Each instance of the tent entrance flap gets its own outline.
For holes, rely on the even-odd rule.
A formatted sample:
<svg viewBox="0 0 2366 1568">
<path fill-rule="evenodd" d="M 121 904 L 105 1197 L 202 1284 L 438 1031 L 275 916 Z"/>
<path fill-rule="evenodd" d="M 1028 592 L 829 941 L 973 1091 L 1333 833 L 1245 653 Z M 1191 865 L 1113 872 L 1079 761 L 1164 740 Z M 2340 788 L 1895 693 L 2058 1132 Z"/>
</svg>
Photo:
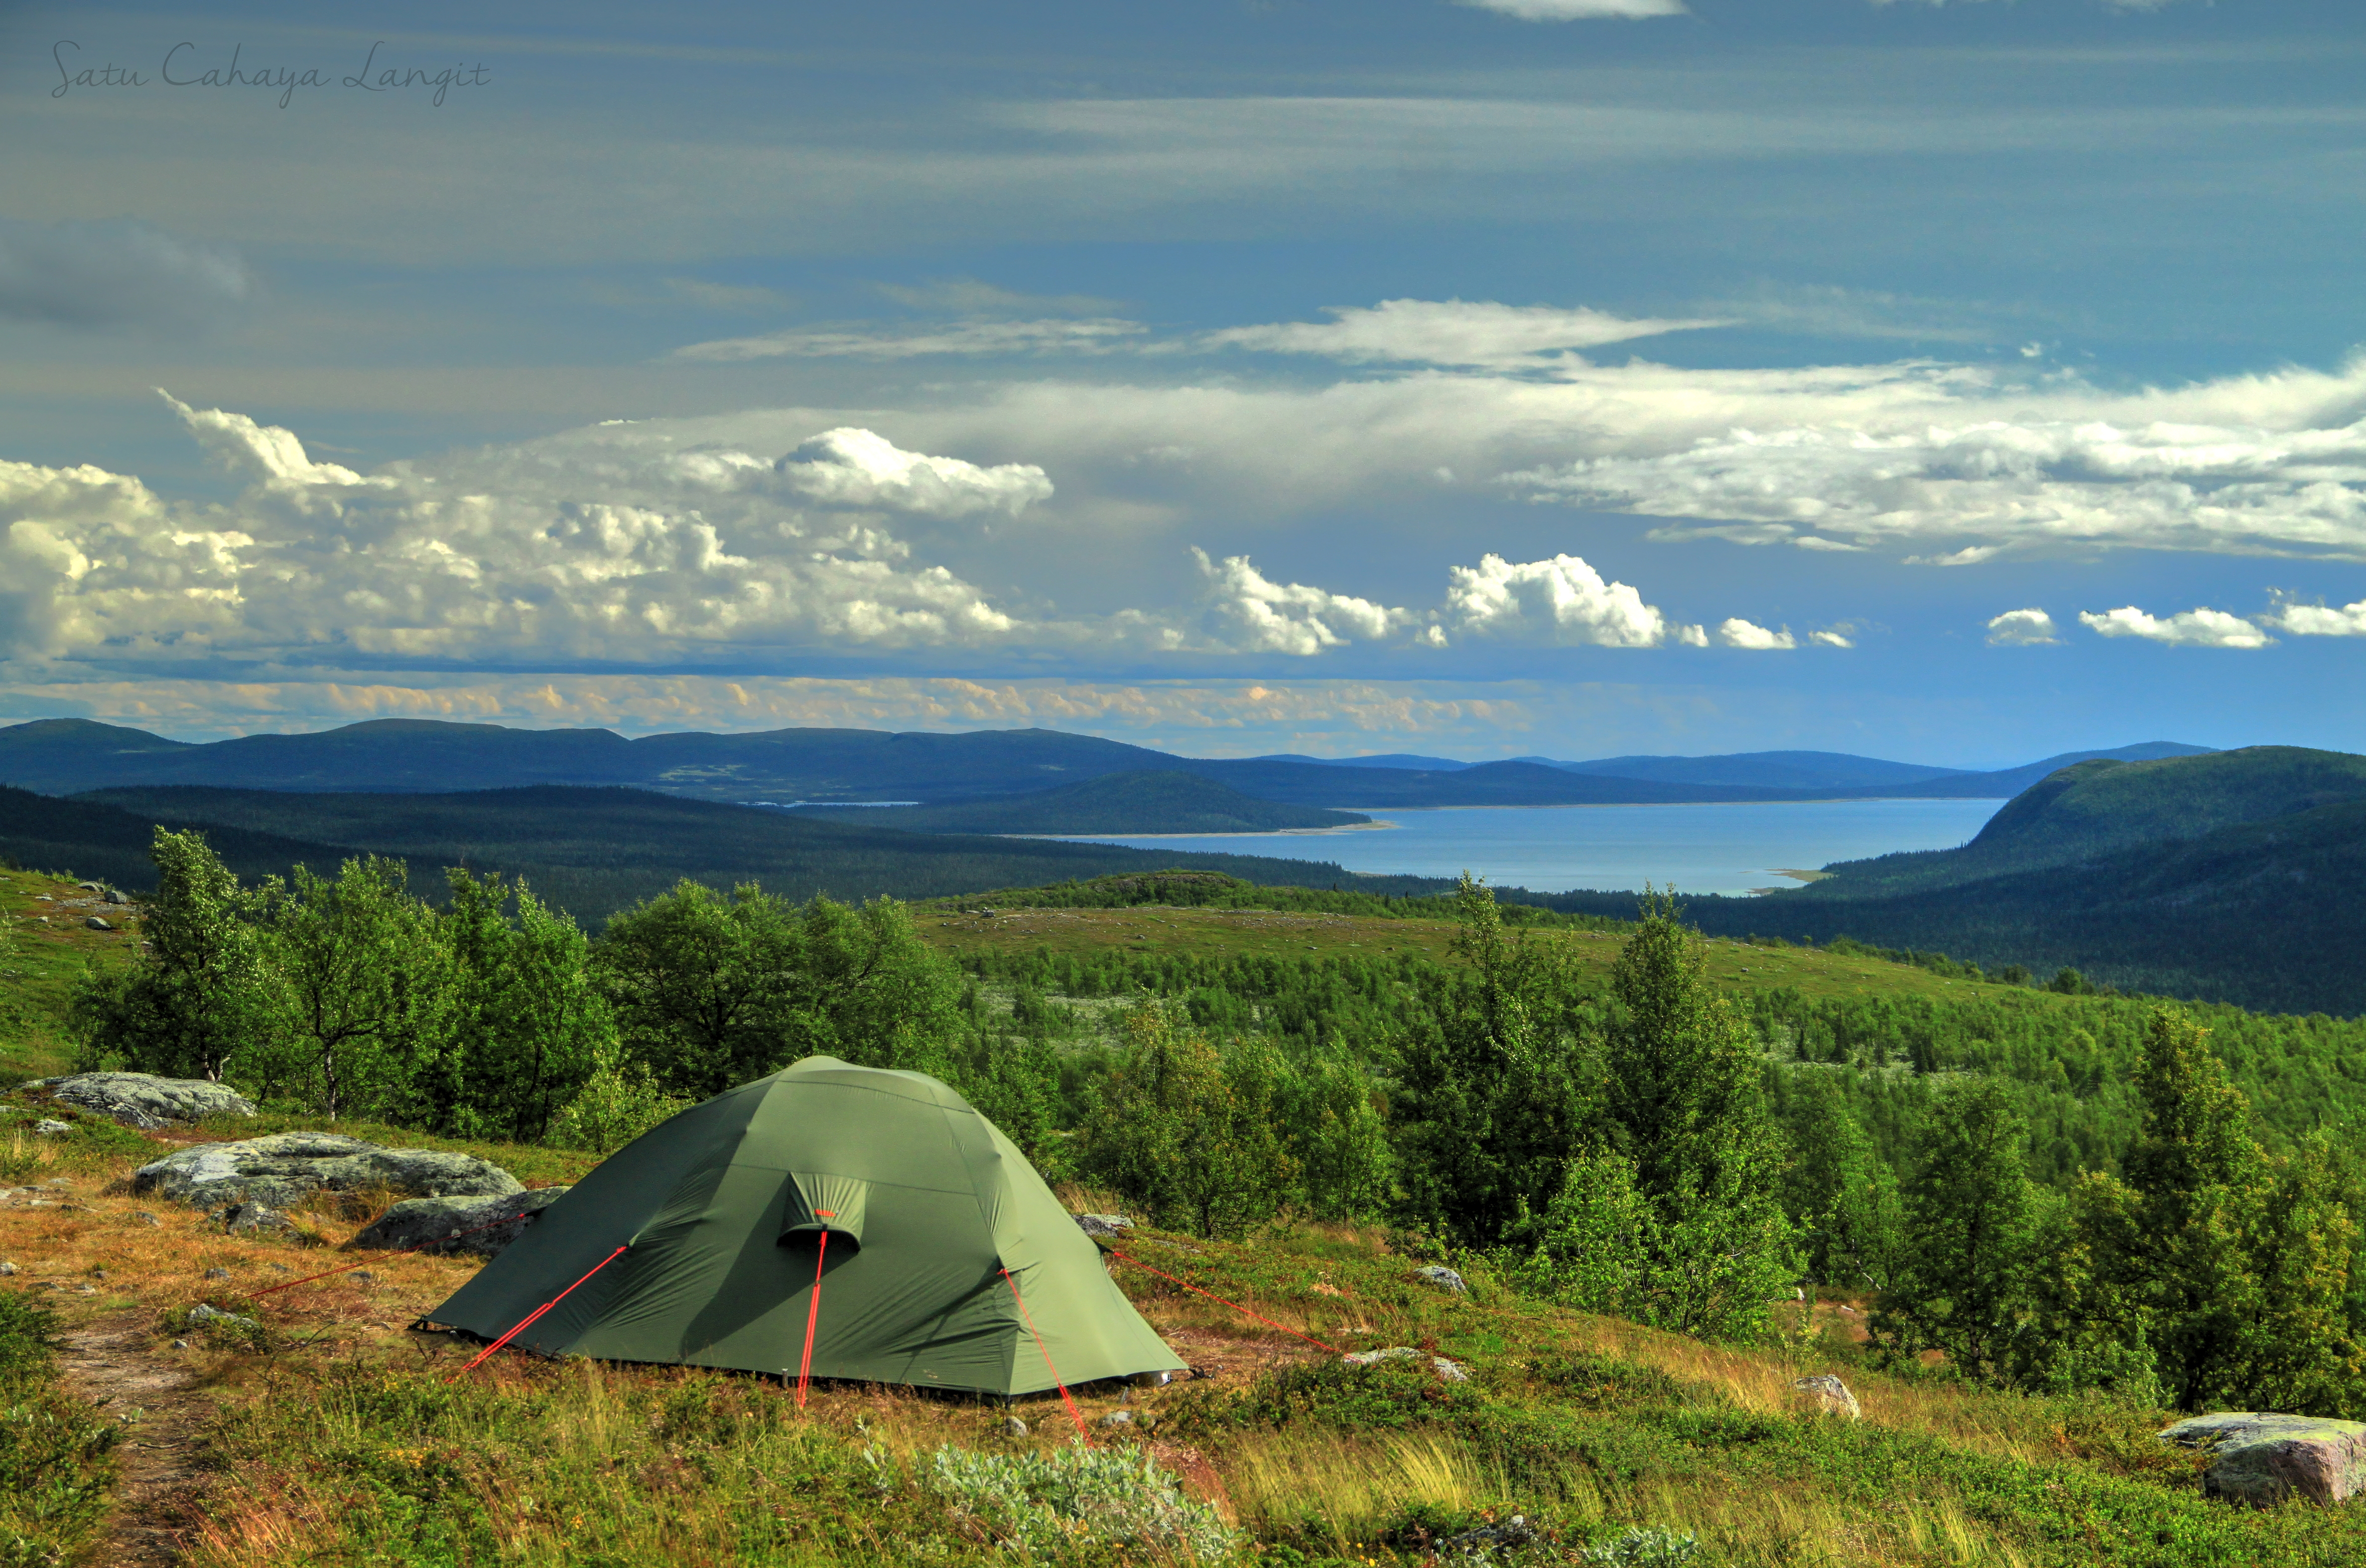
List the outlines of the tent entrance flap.
<svg viewBox="0 0 2366 1568">
<path fill-rule="evenodd" d="M 870 1183 L 862 1180 L 824 1172 L 794 1171 L 789 1186 L 786 1212 L 779 1243 L 784 1245 L 817 1239 L 817 1233 L 828 1231 L 840 1237 L 842 1246 L 858 1249 L 862 1244 Z"/>
</svg>

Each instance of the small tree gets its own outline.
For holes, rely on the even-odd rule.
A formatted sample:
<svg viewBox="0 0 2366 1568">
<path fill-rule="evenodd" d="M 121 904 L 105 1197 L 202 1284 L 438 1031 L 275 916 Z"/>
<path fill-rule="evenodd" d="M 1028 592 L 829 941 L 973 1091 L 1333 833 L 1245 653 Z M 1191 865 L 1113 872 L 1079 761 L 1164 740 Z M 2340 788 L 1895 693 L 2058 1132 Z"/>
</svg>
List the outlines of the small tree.
<svg viewBox="0 0 2366 1568">
<path fill-rule="evenodd" d="M 1924 1350 L 1940 1350 L 1955 1369 L 1974 1380 L 2004 1381 L 2015 1368 L 2016 1341 L 2032 1312 L 2032 1273 L 2039 1218 L 2022 1153 L 2027 1129 L 2005 1089 L 1992 1084 L 1947 1092 L 1937 1099 L 1923 1127 L 1913 1170 L 1904 1189 L 1904 1243 L 1889 1283 L 1878 1298 L 1868 1327 L 1876 1343 L 1892 1359 L 1910 1360 Z"/>
<path fill-rule="evenodd" d="M 1542 1210 L 1562 1184 L 1565 1165 L 1601 1134 L 1602 1073 L 1599 1047 L 1564 938 L 1535 933 L 1506 934 L 1492 891 L 1465 873 L 1457 893 L 1454 950 L 1468 968 L 1431 1016 L 1417 1023 L 1397 1045 L 1391 1104 L 1397 1170 L 1408 1217 L 1439 1226 L 1465 1245 L 1493 1246 L 1524 1214 Z"/>
<path fill-rule="evenodd" d="M 372 856 L 347 860 L 335 880 L 322 879 L 299 865 L 286 898 L 276 902 L 268 930 L 268 958 L 279 979 L 268 1089 L 299 1092 L 331 1118 L 374 1111 L 400 1120 L 411 1114 L 416 1078 L 441 1045 L 450 993 L 447 958 L 430 910 L 409 895 L 403 862 Z"/>
<path fill-rule="evenodd" d="M 1263 1043 L 1239 1043 L 1222 1052 L 1201 1034 L 1188 1031 L 1169 1008 L 1145 1004 L 1127 1018 L 1132 1048 L 1106 1081 L 1084 1134 L 1080 1165 L 1088 1179 L 1105 1182 L 1165 1226 L 1211 1237 L 1239 1235 L 1275 1215 L 1294 1193 L 1297 1171 L 1275 1128 L 1279 1058 Z"/>
<path fill-rule="evenodd" d="M 440 921 L 444 941 L 452 957 L 454 996 L 434 1111 L 437 1124 L 460 1133 L 482 1128 L 520 1142 L 541 1141 L 556 1111 L 584 1084 L 603 1051 L 613 1057 L 616 1032 L 612 1013 L 592 975 L 585 935 L 569 917 L 538 902 L 522 879 L 506 888 L 499 876 L 479 879 L 463 868 L 447 870 L 452 898 Z M 515 919 L 504 916 L 504 903 L 515 899 Z"/>
<path fill-rule="evenodd" d="M 264 962 L 257 924 L 276 891 L 276 879 L 257 890 L 243 889 L 198 831 L 176 832 L 156 827 L 150 854 L 160 873 L 158 891 L 147 903 L 141 920 L 141 948 L 133 964 L 118 970 L 92 972 L 76 998 L 75 1021 L 89 1055 L 112 1054 L 135 1070 L 216 1081 L 265 1036 L 272 1006 L 273 977 Z"/>
</svg>

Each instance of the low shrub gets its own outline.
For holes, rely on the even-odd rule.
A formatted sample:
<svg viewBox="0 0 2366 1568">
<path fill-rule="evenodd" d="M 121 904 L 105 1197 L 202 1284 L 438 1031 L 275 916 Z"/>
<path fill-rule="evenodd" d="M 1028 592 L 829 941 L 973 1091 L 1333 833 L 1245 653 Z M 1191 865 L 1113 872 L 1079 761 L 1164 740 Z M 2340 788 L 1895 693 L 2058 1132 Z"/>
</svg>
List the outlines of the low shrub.
<svg viewBox="0 0 2366 1568">
<path fill-rule="evenodd" d="M 1129 1448 L 1089 1450 L 1080 1446 L 1035 1453 L 983 1453 L 945 1444 L 929 1458 L 926 1484 L 960 1512 L 974 1517 L 1006 1545 L 1033 1558 L 1089 1546 L 1136 1546 L 1181 1555 L 1195 1563 L 1212 1564 L 1230 1561 L 1241 1542 L 1211 1506 L 1182 1496 L 1175 1476 L 1156 1464 L 1146 1451 Z"/>
</svg>

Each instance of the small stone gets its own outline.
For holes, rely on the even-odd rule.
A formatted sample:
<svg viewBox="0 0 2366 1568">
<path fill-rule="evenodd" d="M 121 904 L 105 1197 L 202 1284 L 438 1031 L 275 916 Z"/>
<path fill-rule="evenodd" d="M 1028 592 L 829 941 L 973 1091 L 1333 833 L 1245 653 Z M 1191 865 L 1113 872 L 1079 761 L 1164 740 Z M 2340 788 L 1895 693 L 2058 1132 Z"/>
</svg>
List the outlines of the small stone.
<svg viewBox="0 0 2366 1568">
<path fill-rule="evenodd" d="M 1463 1365 L 1442 1356 L 1434 1356 L 1432 1360 L 1434 1369 L 1442 1380 L 1451 1383 L 1468 1383 L 1470 1379 L 1469 1372 Z"/>
<path fill-rule="evenodd" d="M 258 1202 L 243 1202 L 217 1212 L 226 1232 L 231 1235 L 283 1234 L 294 1230 L 293 1223 L 281 1212 Z"/>
<path fill-rule="evenodd" d="M 1844 1417 L 1853 1420 L 1861 1418 L 1861 1407 L 1857 1398 L 1840 1377 L 1830 1373 L 1797 1380 L 1791 1385 L 1794 1389 L 1808 1394 L 1817 1404 L 1820 1413 Z"/>
<path fill-rule="evenodd" d="M 189 1341 L 177 1338 L 171 1341 L 171 1348 L 177 1350 L 189 1349 Z"/>
<path fill-rule="evenodd" d="M 86 928 L 98 931 L 111 931 L 116 928 L 110 922 L 97 915 L 90 915 L 85 917 L 84 924 Z"/>
<path fill-rule="evenodd" d="M 292 1272 L 291 1268 L 287 1264 L 276 1262 L 271 1262 L 267 1266 L 275 1271 L 282 1273 Z"/>
<path fill-rule="evenodd" d="M 94 1269 L 93 1273 L 93 1279 L 99 1281 L 105 1281 L 107 1276 L 105 1269 Z"/>
<path fill-rule="evenodd" d="M 216 1321 L 230 1327 L 252 1329 L 260 1327 L 255 1319 L 221 1310 L 201 1302 L 189 1310 L 188 1318 L 192 1323 Z"/>
<path fill-rule="evenodd" d="M 74 1294 L 81 1295 L 94 1295 L 97 1294 L 96 1286 L 85 1283 L 75 1288 Z"/>
<path fill-rule="evenodd" d="M 135 1211 L 134 1217 L 136 1223 L 151 1226 L 161 1226 L 162 1222 L 159 1216 L 147 1211 Z"/>
<path fill-rule="evenodd" d="M 62 1121 L 45 1118 L 36 1123 L 34 1131 L 37 1136 L 49 1137 L 68 1136 L 73 1130 L 71 1125 Z"/>
<path fill-rule="evenodd" d="M 0 1261 L 0 1277 L 12 1276 L 18 1272 L 18 1267 L 12 1261 Z"/>
<path fill-rule="evenodd" d="M 225 1280 L 231 1277 L 231 1271 L 225 1268 L 218 1267 L 212 1267 L 206 1270 L 203 1277 L 208 1280 Z"/>
<path fill-rule="evenodd" d="M 1025 1438 L 1029 1433 L 1029 1428 L 1023 1420 L 1016 1417 L 1010 1417 L 1005 1418 L 999 1425 L 998 1430 L 1004 1435 L 1016 1438 Z"/>
<path fill-rule="evenodd" d="M 366 1270 L 353 1271 L 349 1277 L 355 1283 L 366 1285 L 377 1283 L 377 1277 L 374 1272 Z"/>
<path fill-rule="evenodd" d="M 1076 1225 L 1088 1236 L 1097 1238 L 1111 1238 L 1132 1227 L 1133 1223 L 1130 1218 L 1116 1215 L 1087 1214 L 1075 1216 Z"/>
<path fill-rule="evenodd" d="M 1468 1287 L 1463 1278 L 1457 1271 L 1443 1266 L 1432 1265 L 1415 1270 L 1415 1277 L 1430 1284 L 1453 1293 L 1466 1293 Z"/>
<path fill-rule="evenodd" d="M 1126 1410 L 1110 1411 L 1102 1417 L 1098 1424 L 1107 1428 L 1130 1428 L 1135 1424 L 1135 1417 L 1132 1412 Z"/>
</svg>

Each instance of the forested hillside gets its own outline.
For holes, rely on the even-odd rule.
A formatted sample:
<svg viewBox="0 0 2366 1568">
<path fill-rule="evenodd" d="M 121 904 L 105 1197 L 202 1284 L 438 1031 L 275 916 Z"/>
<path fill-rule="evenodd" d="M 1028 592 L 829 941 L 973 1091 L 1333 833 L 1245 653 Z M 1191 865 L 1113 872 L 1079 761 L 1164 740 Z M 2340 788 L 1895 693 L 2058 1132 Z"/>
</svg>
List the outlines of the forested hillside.
<svg viewBox="0 0 2366 1568">
<path fill-rule="evenodd" d="M 144 847 L 152 823 L 204 827 L 243 877 L 282 874 L 300 860 L 321 871 L 359 852 L 396 855 L 413 862 L 416 891 L 440 897 L 442 867 L 459 866 L 525 876 L 551 901 L 593 922 L 688 878 L 725 887 L 752 879 L 784 896 L 929 897 L 986 887 L 1184 866 L 1265 882 L 1348 883 L 1376 890 L 1436 891 L 1436 879 L 1353 878 L 1332 863 L 1243 856 L 1178 854 L 1106 846 L 909 832 L 624 790 L 547 787 L 461 793 L 320 794 L 183 788 L 105 791 L 66 801 L 14 790 L 0 795 L 0 852 L 28 865 L 64 867 L 135 890 L 155 885 Z"/>
</svg>

